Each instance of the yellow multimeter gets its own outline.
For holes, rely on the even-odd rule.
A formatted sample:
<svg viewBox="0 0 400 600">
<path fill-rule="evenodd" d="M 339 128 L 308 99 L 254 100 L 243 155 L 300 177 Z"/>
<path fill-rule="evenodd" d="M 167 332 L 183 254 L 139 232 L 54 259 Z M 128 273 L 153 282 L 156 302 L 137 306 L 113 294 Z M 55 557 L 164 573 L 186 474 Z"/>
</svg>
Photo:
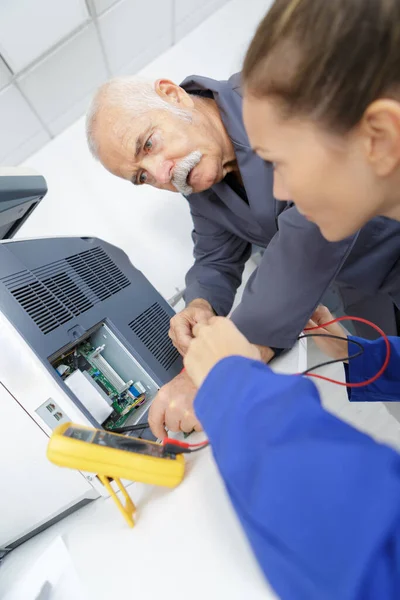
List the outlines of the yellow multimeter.
<svg viewBox="0 0 400 600">
<path fill-rule="evenodd" d="M 183 456 L 179 454 L 175 456 L 165 452 L 164 446 L 158 443 L 126 436 L 71 423 L 65 423 L 55 429 L 49 442 L 47 450 L 47 457 L 53 463 L 59 466 L 72 468 L 97 474 L 107 489 L 130 526 L 134 525 L 133 517 L 135 507 L 120 480 L 122 478 L 133 481 L 169 487 L 175 487 L 183 480 L 185 463 Z M 109 478 L 114 478 L 126 501 L 125 507 L 121 502 L 111 486 Z"/>
</svg>

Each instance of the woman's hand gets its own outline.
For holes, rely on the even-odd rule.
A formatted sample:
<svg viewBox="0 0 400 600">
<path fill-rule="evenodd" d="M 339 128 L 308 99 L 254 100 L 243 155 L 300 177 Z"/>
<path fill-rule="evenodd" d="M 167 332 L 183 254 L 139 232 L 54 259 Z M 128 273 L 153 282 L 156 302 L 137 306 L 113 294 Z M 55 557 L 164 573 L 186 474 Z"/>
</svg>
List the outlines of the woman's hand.
<svg viewBox="0 0 400 600">
<path fill-rule="evenodd" d="M 184 364 L 187 372 L 196 387 L 200 387 L 212 368 L 222 359 L 229 356 L 236 355 L 258 360 L 261 360 L 260 352 L 257 347 L 248 342 L 244 335 L 243 336 L 230 319 L 222 317 L 212 317 L 207 324 L 196 324 L 193 329 L 194 340 L 190 343 L 189 348 L 184 358 Z"/>
<path fill-rule="evenodd" d="M 334 359 L 340 359 L 348 356 L 348 343 L 347 339 L 348 335 L 344 328 L 338 323 L 334 323 L 334 324 L 316 329 L 309 332 L 305 330 L 305 333 L 320 334 L 329 334 L 338 336 L 344 339 L 343 341 L 322 337 L 313 337 L 314 341 L 321 351 Z M 330 321 L 334 319 L 333 315 L 330 312 L 325 306 L 320 305 L 315 311 L 307 324 L 307 328 L 312 328 Z"/>
</svg>

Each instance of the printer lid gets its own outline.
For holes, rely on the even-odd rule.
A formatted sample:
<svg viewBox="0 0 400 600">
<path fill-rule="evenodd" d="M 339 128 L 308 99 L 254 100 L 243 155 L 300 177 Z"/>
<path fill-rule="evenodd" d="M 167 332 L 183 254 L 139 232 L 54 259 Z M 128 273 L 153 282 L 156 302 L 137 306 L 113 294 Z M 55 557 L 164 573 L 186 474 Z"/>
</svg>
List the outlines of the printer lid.
<svg viewBox="0 0 400 600">
<path fill-rule="evenodd" d="M 0 167 L 0 240 L 12 238 L 21 226 L 35 209 L 47 192 L 47 185 L 43 176 L 39 175 L 33 170 L 23 167 Z"/>
</svg>

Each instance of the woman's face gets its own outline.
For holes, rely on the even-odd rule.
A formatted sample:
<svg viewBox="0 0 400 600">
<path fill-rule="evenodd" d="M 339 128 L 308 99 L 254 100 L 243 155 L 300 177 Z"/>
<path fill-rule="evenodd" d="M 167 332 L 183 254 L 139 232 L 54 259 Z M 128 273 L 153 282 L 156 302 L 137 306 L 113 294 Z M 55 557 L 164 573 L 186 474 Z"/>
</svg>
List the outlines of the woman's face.
<svg viewBox="0 0 400 600">
<path fill-rule="evenodd" d="M 332 134 L 310 120 L 283 119 L 273 101 L 269 99 L 258 99 L 246 94 L 244 101 L 244 121 L 251 144 L 254 149 L 261 158 L 274 164 L 274 195 L 279 200 L 292 200 L 303 215 L 319 227 L 324 237 L 330 241 L 337 241 L 345 238 L 354 233 L 369 220 L 378 214 L 383 201 L 381 183 L 375 175 L 366 156 L 365 138 L 355 130 L 345 136 Z"/>
</svg>

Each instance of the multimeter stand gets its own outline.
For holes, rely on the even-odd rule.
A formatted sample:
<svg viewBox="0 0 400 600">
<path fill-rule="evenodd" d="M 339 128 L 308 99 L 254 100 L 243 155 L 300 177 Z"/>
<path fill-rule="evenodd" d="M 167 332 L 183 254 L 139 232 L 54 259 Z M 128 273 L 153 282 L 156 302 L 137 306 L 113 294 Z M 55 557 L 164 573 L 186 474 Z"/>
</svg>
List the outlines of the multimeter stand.
<svg viewBox="0 0 400 600">
<path fill-rule="evenodd" d="M 136 507 L 131 499 L 122 483 L 119 479 L 113 478 L 119 488 L 127 503 L 124 505 L 113 489 L 111 485 L 110 480 L 107 476 L 98 474 L 100 480 L 109 492 L 115 503 L 130 527 L 134 527 L 134 521 L 133 516 L 136 511 Z"/>
</svg>

